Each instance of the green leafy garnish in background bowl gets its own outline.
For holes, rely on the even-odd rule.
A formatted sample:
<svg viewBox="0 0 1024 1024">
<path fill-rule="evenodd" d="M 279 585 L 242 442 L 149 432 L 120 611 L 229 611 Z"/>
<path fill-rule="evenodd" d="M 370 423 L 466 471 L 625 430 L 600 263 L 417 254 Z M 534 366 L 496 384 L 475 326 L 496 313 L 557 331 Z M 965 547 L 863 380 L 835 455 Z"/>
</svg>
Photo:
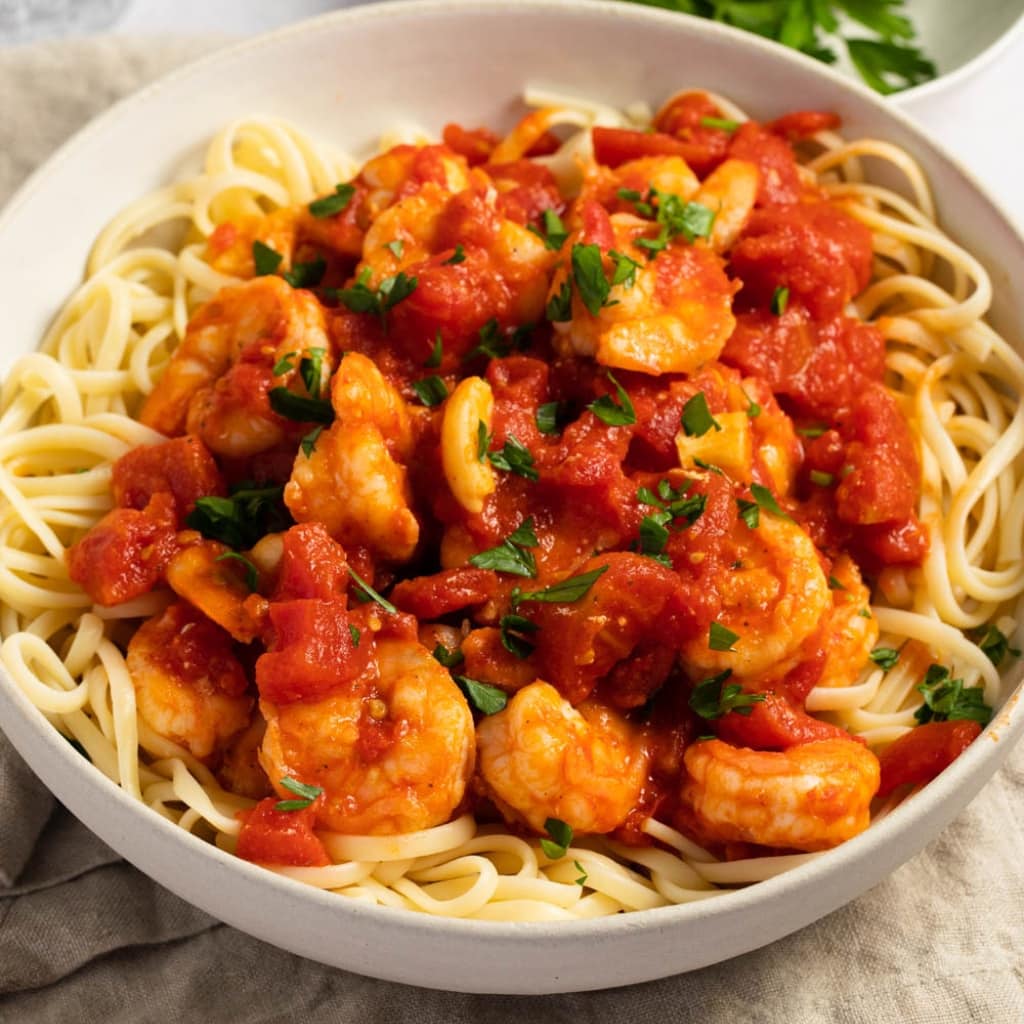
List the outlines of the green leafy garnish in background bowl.
<svg viewBox="0 0 1024 1024">
<path fill-rule="evenodd" d="M 928 81 L 936 76 L 935 66 L 914 44 L 915 28 L 903 14 L 904 0 L 627 0 L 714 20 L 761 35 L 829 64 L 838 60 L 833 44 L 840 41 L 845 47 L 851 63 L 867 84 L 882 94 L 890 94 Z M 848 30 L 858 32 L 856 36 L 846 35 Z M 865 29 L 873 35 L 862 35 Z"/>
</svg>

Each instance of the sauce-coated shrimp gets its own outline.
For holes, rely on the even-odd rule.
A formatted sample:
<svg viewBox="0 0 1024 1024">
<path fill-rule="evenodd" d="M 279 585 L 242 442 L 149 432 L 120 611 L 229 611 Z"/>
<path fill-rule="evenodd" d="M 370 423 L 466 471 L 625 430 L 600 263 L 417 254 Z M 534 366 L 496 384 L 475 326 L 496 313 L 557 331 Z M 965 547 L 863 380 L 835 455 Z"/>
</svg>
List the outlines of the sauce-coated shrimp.
<svg viewBox="0 0 1024 1024">
<path fill-rule="evenodd" d="M 577 287 L 573 289 L 571 318 L 553 325 L 577 355 L 591 356 L 602 365 L 653 374 L 694 372 L 702 364 L 717 357 L 735 325 L 730 305 L 736 286 L 727 278 L 720 259 L 703 244 L 686 244 L 679 240 L 670 241 L 654 260 L 635 242 L 651 234 L 651 223 L 624 212 L 608 217 L 596 203 L 584 208 L 582 232 L 573 236 L 574 243 L 597 244 L 602 251 L 606 278 L 612 280 L 619 265 L 608 254 L 613 251 L 634 261 L 631 274 L 618 284 L 612 284 L 606 302 L 595 313 L 588 309 Z M 556 272 L 548 295 L 555 299 L 562 293 L 572 272 L 567 264 Z"/>
<path fill-rule="evenodd" d="M 715 583 L 723 605 L 715 621 L 737 635 L 732 650 L 713 650 L 706 635 L 688 640 L 682 647 L 683 662 L 693 672 L 709 674 L 731 669 L 736 676 L 749 677 L 772 670 L 777 676 L 798 655 L 800 647 L 818 628 L 832 604 L 832 596 L 813 541 L 798 524 L 760 511 L 758 527 L 751 528 L 738 518 L 724 539 L 722 561 L 731 567 Z"/>
<path fill-rule="evenodd" d="M 607 833 L 620 825 L 639 800 L 641 788 L 646 777 L 649 756 L 640 733 L 618 714 L 596 702 L 586 702 L 575 708 L 547 683 L 538 680 L 518 691 L 504 710 L 481 721 L 477 731 L 480 772 L 488 791 L 505 817 L 512 822 L 524 822 L 542 834 L 548 817 L 559 818 L 580 833 Z"/>
<path fill-rule="evenodd" d="M 140 421 L 172 437 L 186 432 L 198 434 L 213 453 L 235 457 L 251 456 L 281 443 L 286 433 L 281 419 L 272 412 L 267 396 L 271 387 L 299 387 L 302 354 L 316 350 L 319 355 L 322 381 L 326 381 L 332 370 L 331 347 L 326 333 L 323 309 L 312 294 L 292 288 L 279 277 L 266 276 L 223 290 L 194 315 L 181 344 L 141 410 Z M 274 368 L 288 367 L 275 376 Z"/>
<path fill-rule="evenodd" d="M 460 802 L 473 767 L 475 745 L 472 716 L 465 699 L 445 669 L 418 642 L 391 640 L 377 643 L 378 682 L 356 684 L 322 700 L 279 705 L 260 703 L 268 724 L 259 759 L 281 796 L 289 796 L 279 781 L 287 776 L 324 788 L 324 801 L 317 818 L 326 828 L 349 834 L 399 834 L 445 823 Z"/>
<path fill-rule="evenodd" d="M 861 673 L 878 638 L 879 632 L 877 622 L 873 616 L 866 616 L 862 613 L 870 604 L 870 591 L 862 581 L 859 570 L 851 558 L 844 554 L 833 565 L 831 577 L 842 586 L 832 589 L 833 606 L 823 627 L 818 645 L 826 651 L 825 663 L 818 684 L 822 686 L 845 686 L 853 684 Z"/>
<path fill-rule="evenodd" d="M 185 602 L 179 602 L 142 624 L 129 643 L 126 660 L 135 692 L 139 718 L 156 733 L 186 748 L 198 759 L 209 760 L 224 750 L 230 740 L 249 726 L 253 700 L 247 693 L 248 684 L 244 670 L 232 653 L 229 635 Z"/>
<path fill-rule="evenodd" d="M 688 748 L 684 756 L 686 771 L 681 797 L 692 809 L 706 836 L 725 842 L 742 841 L 771 847 L 813 851 L 831 848 L 868 828 L 870 803 L 879 786 L 880 769 L 877 757 L 859 742 L 831 738 L 801 745 L 782 752 L 765 752 L 735 747 L 718 740 L 699 741 Z"/>
<path fill-rule="evenodd" d="M 297 522 L 320 522 L 342 544 L 366 546 L 378 555 L 394 562 L 409 559 L 419 538 L 419 523 L 409 507 L 411 497 L 407 471 L 401 460 L 409 458 L 413 441 L 411 422 L 405 402 L 370 359 L 357 353 L 347 353 L 332 381 L 332 402 L 337 418 L 334 424 L 320 435 L 309 454 L 299 450 L 283 497 Z"/>
</svg>

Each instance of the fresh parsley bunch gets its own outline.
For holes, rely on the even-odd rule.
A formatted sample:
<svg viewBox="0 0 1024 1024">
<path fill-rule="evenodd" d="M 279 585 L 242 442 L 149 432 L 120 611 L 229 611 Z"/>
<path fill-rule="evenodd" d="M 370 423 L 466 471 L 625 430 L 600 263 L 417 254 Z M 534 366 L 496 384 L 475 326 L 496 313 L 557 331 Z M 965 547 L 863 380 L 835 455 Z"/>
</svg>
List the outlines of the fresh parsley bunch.
<svg viewBox="0 0 1024 1024">
<path fill-rule="evenodd" d="M 879 93 L 890 94 L 936 77 L 935 65 L 913 44 L 916 33 L 911 21 L 902 14 L 904 0 L 628 0 L 711 19 L 761 35 L 827 63 L 835 63 L 836 54 L 824 36 L 837 36 L 845 45 L 851 61 L 865 82 Z M 850 37 L 841 33 L 841 16 L 869 31 L 873 35 Z"/>
</svg>

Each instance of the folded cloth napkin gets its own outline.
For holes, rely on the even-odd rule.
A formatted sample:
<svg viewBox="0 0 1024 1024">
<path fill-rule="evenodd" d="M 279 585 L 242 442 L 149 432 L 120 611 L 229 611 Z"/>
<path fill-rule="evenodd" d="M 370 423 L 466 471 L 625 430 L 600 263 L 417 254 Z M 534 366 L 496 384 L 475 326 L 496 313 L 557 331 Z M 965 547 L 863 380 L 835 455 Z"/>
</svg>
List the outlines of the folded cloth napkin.
<svg viewBox="0 0 1024 1024">
<path fill-rule="evenodd" d="M 507 1021 L 698 1021 L 702 1024 L 894 1024 L 907 1022 L 1021 1024 L 1024 1014 L 1024 746 L 941 838 L 870 893 L 805 930 L 764 949 L 691 974 L 619 990 L 558 996 L 502 998 L 425 991 L 360 977 L 282 952 L 212 919 L 164 890 L 124 862 L 57 804 L 0 734 L 0 1023 L 141 1024 L 173 1021 L 260 1024 L 298 1020 L 305 1024 L 397 1022 L 498 1024 Z M 0 52 L 0 204 L 49 151 L 96 112 L 171 66 L 210 48 L 212 41 L 97 39 Z"/>
</svg>

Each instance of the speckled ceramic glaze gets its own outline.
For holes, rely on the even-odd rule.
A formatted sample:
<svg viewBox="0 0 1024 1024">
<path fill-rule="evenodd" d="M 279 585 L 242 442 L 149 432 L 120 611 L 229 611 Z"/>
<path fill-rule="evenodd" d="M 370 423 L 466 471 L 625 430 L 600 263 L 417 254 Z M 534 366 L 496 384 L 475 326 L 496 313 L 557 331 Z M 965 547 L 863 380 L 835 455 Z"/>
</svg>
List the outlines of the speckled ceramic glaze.
<svg viewBox="0 0 1024 1024">
<path fill-rule="evenodd" d="M 516 97 L 528 82 L 619 105 L 640 98 L 656 103 L 684 85 L 721 90 L 758 117 L 810 106 L 839 111 L 850 136 L 869 132 L 913 150 L 933 181 L 944 226 L 987 265 L 997 289 L 992 321 L 1019 341 L 1024 278 L 1024 243 L 972 179 L 911 124 L 873 95 L 816 64 L 749 35 L 645 7 L 616 3 L 427 1 L 358 8 L 293 27 L 223 52 L 172 75 L 109 111 L 66 146 L 29 181 L 0 217 L 0 372 L 37 345 L 44 329 L 80 278 L 89 246 L 107 220 L 131 200 L 167 181 L 222 124 L 248 111 L 285 115 L 309 130 L 362 149 L 385 127 L 409 121 L 436 131 L 448 120 L 509 126 L 520 110 Z M 994 772 L 1024 727 L 1019 688 L 978 741 L 932 785 L 859 838 L 791 873 L 723 897 L 682 906 L 565 924 L 510 924 L 448 920 L 350 903 L 227 856 L 134 802 L 85 762 L 4 676 L 0 681 L 0 724 L 32 767 L 63 803 L 115 849 L 167 888 L 232 925 L 307 957 L 370 975 L 432 987 L 479 992 L 540 993 L 617 986 L 697 968 L 761 946 L 816 920 L 876 884 L 929 841 L 959 812 Z"/>
</svg>

